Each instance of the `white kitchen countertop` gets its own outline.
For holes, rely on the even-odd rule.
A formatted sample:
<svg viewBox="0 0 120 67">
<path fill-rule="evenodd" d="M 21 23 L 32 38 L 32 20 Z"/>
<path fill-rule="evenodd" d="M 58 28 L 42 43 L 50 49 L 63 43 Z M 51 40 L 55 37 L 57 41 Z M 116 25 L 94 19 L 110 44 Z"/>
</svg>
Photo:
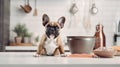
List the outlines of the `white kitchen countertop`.
<svg viewBox="0 0 120 67">
<path fill-rule="evenodd" d="M 76 58 L 60 57 L 47 56 L 39 57 L 33 57 L 33 55 L 37 52 L 0 52 L 0 67 L 41 67 L 39 66 L 44 67 L 51 67 L 49 66 L 54 67 L 52 66 L 59 67 L 65 66 L 69 67 L 67 66 L 72 67 L 100 67 L 98 66 L 102 67 L 106 67 L 107 64 L 107 67 L 119 67 L 120 65 L 120 56 L 115 56 L 112 58 Z M 6 50 L 37 50 L 37 46 L 6 46 Z M 65 50 L 69 50 L 68 46 L 65 46 Z M 66 53 L 70 54 L 67 52 L 66 52 Z"/>
<path fill-rule="evenodd" d="M 38 57 L 34 57 L 32 56 L 36 53 L 34 52 L 0 52 L 0 67 L 55 67 L 53 66 L 58 67 L 63 67 L 63 66 L 67 67 L 65 66 L 70 67 L 100 67 L 98 66 L 103 67 L 107 67 L 105 66 L 110 67 L 119 67 L 120 65 L 120 56 L 116 56 L 112 58 L 78 58 L 62 57 L 46 56 Z"/>
<path fill-rule="evenodd" d="M 120 56 L 115 56 L 112 58 L 75 58 L 65 57 L 61 57 L 47 56 L 38 57 L 34 57 L 32 56 L 36 53 L 34 52 L 0 52 L 0 64 L 120 64 Z"/>
</svg>

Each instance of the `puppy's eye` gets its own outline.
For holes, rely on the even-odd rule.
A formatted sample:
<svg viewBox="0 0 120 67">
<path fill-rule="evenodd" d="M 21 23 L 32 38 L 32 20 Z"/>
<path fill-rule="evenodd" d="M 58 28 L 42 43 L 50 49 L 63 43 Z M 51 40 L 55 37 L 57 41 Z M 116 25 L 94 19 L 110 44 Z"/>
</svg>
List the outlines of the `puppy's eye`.
<svg viewBox="0 0 120 67">
<path fill-rule="evenodd" d="M 56 26 L 53 28 L 58 29 L 60 28 Z"/>
<path fill-rule="evenodd" d="M 59 29 L 58 25 L 57 27 L 56 25 L 55 27 Z"/>
</svg>

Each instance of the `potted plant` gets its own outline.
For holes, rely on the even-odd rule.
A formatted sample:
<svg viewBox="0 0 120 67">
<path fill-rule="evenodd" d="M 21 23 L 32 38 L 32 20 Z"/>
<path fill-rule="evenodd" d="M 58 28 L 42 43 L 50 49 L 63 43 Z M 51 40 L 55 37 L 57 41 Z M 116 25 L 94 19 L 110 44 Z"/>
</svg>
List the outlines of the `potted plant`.
<svg viewBox="0 0 120 67">
<path fill-rule="evenodd" d="M 14 28 L 12 31 L 16 33 L 17 35 L 15 38 L 15 42 L 17 43 L 21 43 L 23 38 L 24 32 L 28 30 L 27 29 L 25 25 L 26 24 L 22 24 L 18 23 Z"/>
<path fill-rule="evenodd" d="M 26 32 L 24 34 L 24 43 L 31 43 L 31 39 L 32 33 Z"/>
</svg>

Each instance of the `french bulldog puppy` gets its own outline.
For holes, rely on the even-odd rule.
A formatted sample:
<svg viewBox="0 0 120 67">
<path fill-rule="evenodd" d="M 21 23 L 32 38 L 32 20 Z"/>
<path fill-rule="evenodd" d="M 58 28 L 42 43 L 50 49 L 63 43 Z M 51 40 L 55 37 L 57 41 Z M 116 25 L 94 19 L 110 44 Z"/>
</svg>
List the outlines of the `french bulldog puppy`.
<svg viewBox="0 0 120 67">
<path fill-rule="evenodd" d="M 60 33 L 60 28 L 61 30 L 64 26 L 65 21 L 65 17 L 60 17 L 57 22 L 50 22 L 50 20 L 47 14 L 44 14 L 42 18 L 43 23 L 43 27 L 44 26 L 46 30 L 45 29 L 45 34 L 43 34 L 43 35 L 40 42 L 38 49 L 35 56 L 36 57 L 43 55 L 48 56 L 65 56 L 64 48 L 63 44 L 61 40 Z"/>
</svg>

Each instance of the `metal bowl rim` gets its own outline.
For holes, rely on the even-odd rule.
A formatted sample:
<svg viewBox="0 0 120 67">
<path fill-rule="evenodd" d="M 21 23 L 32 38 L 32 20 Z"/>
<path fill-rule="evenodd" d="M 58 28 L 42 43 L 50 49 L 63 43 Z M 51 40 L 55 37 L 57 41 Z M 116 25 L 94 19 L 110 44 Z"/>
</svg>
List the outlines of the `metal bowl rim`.
<svg viewBox="0 0 120 67">
<path fill-rule="evenodd" d="M 92 39 L 90 38 L 94 39 L 96 37 L 92 36 L 67 36 L 67 39 Z"/>
</svg>

